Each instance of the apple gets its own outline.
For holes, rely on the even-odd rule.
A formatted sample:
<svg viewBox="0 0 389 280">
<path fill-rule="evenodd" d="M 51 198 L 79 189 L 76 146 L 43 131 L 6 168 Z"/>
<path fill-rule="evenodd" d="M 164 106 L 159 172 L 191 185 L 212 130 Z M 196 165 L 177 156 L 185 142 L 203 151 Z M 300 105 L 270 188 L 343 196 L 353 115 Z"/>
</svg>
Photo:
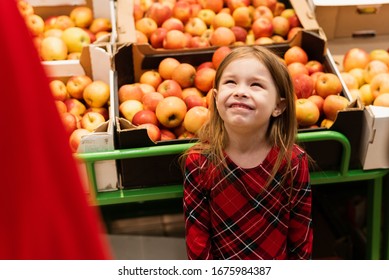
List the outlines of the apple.
<svg viewBox="0 0 389 280">
<path fill-rule="evenodd" d="M 317 123 L 320 117 L 320 113 L 319 109 L 316 104 L 312 101 L 306 98 L 300 98 L 296 100 L 295 104 L 296 114 L 296 118 L 297 122 L 300 127 L 308 127 Z"/>
<path fill-rule="evenodd" d="M 185 100 L 185 98 L 191 95 L 196 95 L 200 97 L 203 97 L 203 94 L 198 88 L 194 87 L 189 87 L 182 90 L 182 99 Z"/>
<path fill-rule="evenodd" d="M 32 5 L 26 1 L 24 0 L 18 0 L 17 2 L 16 0 L 18 11 L 19 9 L 20 14 L 24 17 L 28 16 L 26 15 L 30 15 L 34 14 L 34 9 Z"/>
<path fill-rule="evenodd" d="M 371 84 L 363 84 L 359 89 L 359 96 L 361 100 L 361 101 L 365 106 L 370 105 L 372 104 L 375 98 L 373 93 L 371 89 Z M 389 82 L 388 85 L 389 87 Z"/>
<path fill-rule="evenodd" d="M 251 3 L 250 2 L 252 1 L 248 0 L 225 0 L 225 3 L 229 9 L 229 10 L 233 12 L 234 11 L 238 8 L 241 7 L 249 7 Z"/>
<path fill-rule="evenodd" d="M 172 17 L 177 19 L 184 23 L 186 23 L 191 17 L 191 5 L 189 2 L 185 1 L 179 1 L 173 6 L 172 13 Z"/>
<path fill-rule="evenodd" d="M 85 112 L 84 113 L 84 114 L 88 112 L 96 112 L 100 113 L 104 118 L 106 122 L 109 118 L 109 113 L 107 108 L 105 107 L 90 107 L 88 108 L 87 108 Z"/>
<path fill-rule="evenodd" d="M 173 71 L 180 63 L 178 60 L 172 57 L 165 57 L 167 58 L 163 58 L 159 64 L 158 69 L 158 71 L 160 75 L 163 79 L 171 79 Z"/>
<path fill-rule="evenodd" d="M 143 83 L 137 83 L 142 90 L 145 95 L 146 93 L 156 91 L 156 90 L 152 85 Z"/>
<path fill-rule="evenodd" d="M 159 121 L 164 127 L 169 128 L 173 128 L 179 126 L 183 121 L 187 112 L 187 108 L 185 102 L 180 98 L 176 96 L 168 96 L 163 99 L 156 107 L 156 115 Z"/>
<path fill-rule="evenodd" d="M 172 80 L 176 81 L 182 87 L 180 88 L 185 88 L 190 87 L 194 85 L 194 81 L 196 74 L 196 68 L 192 65 L 188 63 L 181 63 L 173 70 L 172 75 Z"/>
<path fill-rule="evenodd" d="M 217 27 L 213 32 L 210 39 L 210 42 L 212 46 L 228 46 L 233 44 L 236 40 L 234 32 L 229 28 L 225 27 Z"/>
<path fill-rule="evenodd" d="M 349 102 L 347 98 L 343 96 L 339 95 L 330 95 L 326 97 L 325 97 L 323 105 L 323 111 L 326 118 L 330 120 L 335 121 L 336 117 L 337 117 L 338 111 L 343 110 L 348 107 Z"/>
<path fill-rule="evenodd" d="M 389 92 L 389 73 L 380 73 L 373 77 L 370 83 L 370 89 L 373 96 L 375 98 L 380 94 Z"/>
<path fill-rule="evenodd" d="M 245 28 L 250 28 L 252 23 L 252 14 L 249 7 L 247 6 L 241 6 L 232 11 L 232 17 L 233 17 L 235 24 L 235 26 L 239 26 Z"/>
<path fill-rule="evenodd" d="M 358 82 L 358 87 L 360 87 L 367 82 L 365 81 L 364 76 L 364 69 L 360 68 L 354 68 L 348 71 L 348 73 L 349 73 L 355 77 Z"/>
<path fill-rule="evenodd" d="M 65 128 L 66 133 L 69 135 L 75 130 L 77 129 L 77 119 L 74 114 L 67 112 L 65 112 L 60 114 L 61 119 L 63 124 Z"/>
<path fill-rule="evenodd" d="M 141 32 L 146 35 L 147 38 L 151 37 L 150 36 L 158 27 L 157 23 L 152 19 L 147 17 L 143 17 L 145 18 L 140 19 L 135 22 L 135 29 Z"/>
<path fill-rule="evenodd" d="M 55 104 L 59 113 L 61 114 L 62 113 L 67 112 L 67 108 L 64 102 L 59 100 L 54 100 L 55 102 Z"/>
<path fill-rule="evenodd" d="M 90 44 L 90 38 L 87 32 L 83 29 L 79 27 L 71 27 L 64 30 L 61 38 L 65 43 L 68 49 L 68 52 L 81 52 L 84 46 L 86 46 Z"/>
<path fill-rule="evenodd" d="M 347 72 L 340 72 L 340 76 L 342 79 L 344 83 L 349 90 L 356 89 L 360 88 L 359 87 L 359 84 L 356 78 L 351 74 Z"/>
<path fill-rule="evenodd" d="M 68 52 L 68 49 L 65 43 L 61 38 L 55 37 L 46 37 L 48 38 L 43 38 L 40 44 L 40 46 L 39 53 L 43 61 L 64 60 L 66 60 Z"/>
<path fill-rule="evenodd" d="M 149 92 L 144 94 L 141 101 L 145 110 L 150 110 L 155 112 L 157 106 L 160 101 L 164 99 L 164 97 L 161 93 L 157 92 Z"/>
<path fill-rule="evenodd" d="M 150 36 L 149 40 L 152 47 L 155 48 L 163 48 L 163 42 L 167 33 L 168 30 L 166 28 L 162 27 L 159 27 L 151 33 Z"/>
<path fill-rule="evenodd" d="M 184 132 L 178 135 L 177 139 L 191 139 L 195 138 L 195 134 L 191 132 L 187 131 L 184 131 Z"/>
<path fill-rule="evenodd" d="M 213 64 L 212 61 L 206 61 L 197 66 L 196 71 L 198 71 L 202 69 L 202 68 L 206 68 L 207 67 L 215 69 Z"/>
<path fill-rule="evenodd" d="M 323 114 L 323 110 L 324 98 L 318 95 L 314 94 L 314 95 L 309 96 L 307 99 L 315 103 L 319 110 L 320 114 Z"/>
<path fill-rule="evenodd" d="M 51 29 L 44 31 L 43 36 L 44 37 L 56 37 L 61 38 L 63 33 L 63 30 L 55 28 Z"/>
<path fill-rule="evenodd" d="M 301 27 L 292 27 L 289 31 L 286 39 L 288 40 L 292 40 L 297 34 L 303 30 L 305 30 Z"/>
<path fill-rule="evenodd" d="M 334 121 L 332 120 L 326 119 L 326 118 L 322 120 L 320 126 L 320 127 L 324 127 L 328 129 L 333 125 Z"/>
<path fill-rule="evenodd" d="M 320 61 L 314 60 L 309 60 L 305 65 L 308 71 L 309 76 L 310 75 L 316 72 L 324 72 L 324 66 Z"/>
<path fill-rule="evenodd" d="M 167 5 L 158 2 L 154 2 L 154 4 L 153 2 L 147 11 L 146 10 L 145 16 L 154 20 L 157 24 L 160 27 L 165 20 L 172 17 L 173 13 L 171 8 Z"/>
<path fill-rule="evenodd" d="M 364 69 L 369 62 L 370 62 L 370 57 L 369 53 L 365 50 L 361 48 L 355 47 L 355 48 L 348 49 L 344 55 L 342 63 L 343 71 L 347 72 L 354 68 L 360 68 Z"/>
<path fill-rule="evenodd" d="M 38 36 L 43 34 L 44 32 L 45 27 L 44 20 L 39 15 L 35 14 L 30 14 L 32 15 L 26 15 L 25 18 L 24 17 L 27 26 L 33 36 Z"/>
<path fill-rule="evenodd" d="M 389 66 L 389 52 L 384 49 L 375 49 L 371 51 L 370 50 L 369 57 L 370 55 L 370 60 L 379 60 L 383 62 L 388 66 Z"/>
<path fill-rule="evenodd" d="M 217 13 L 223 9 L 224 4 L 224 0 L 198 0 L 198 2 L 204 10 L 205 9 L 210 9 L 216 13 Z"/>
<path fill-rule="evenodd" d="M 283 37 L 286 37 L 290 29 L 290 24 L 288 19 L 282 16 L 275 16 L 272 20 L 273 29 L 273 33 L 279 35 Z"/>
<path fill-rule="evenodd" d="M 153 70 L 147 70 L 140 75 L 139 81 L 140 83 L 149 84 L 155 88 L 158 88 L 159 85 L 163 80 L 158 71 L 151 69 Z"/>
<path fill-rule="evenodd" d="M 261 38 L 257 38 L 254 43 L 255 44 L 259 45 L 274 44 L 274 42 L 272 38 L 270 37 L 259 37 Z"/>
<path fill-rule="evenodd" d="M 76 76 L 72 76 L 67 80 L 66 84 L 66 88 L 71 98 L 72 97 L 78 99 L 82 99 L 84 90 L 87 86 L 93 82 L 91 78 L 89 76 L 85 75 L 74 75 Z"/>
<path fill-rule="evenodd" d="M 301 27 L 301 23 L 294 9 L 292 8 L 287 8 L 281 12 L 280 16 L 285 17 L 289 22 L 290 28 L 297 27 Z"/>
<path fill-rule="evenodd" d="M 375 98 L 375 99 L 373 103 L 373 105 L 378 106 L 389 107 L 389 93 L 383 93 L 379 95 Z"/>
<path fill-rule="evenodd" d="M 308 63 L 308 56 L 305 50 L 299 46 L 291 46 L 284 54 L 284 59 L 286 64 L 288 65 L 293 62 L 299 62 L 305 65 Z"/>
<path fill-rule="evenodd" d="M 185 47 L 186 45 L 187 40 L 186 36 L 182 31 L 176 30 L 169 30 L 167 33 L 163 42 L 163 48 L 168 49 L 181 49 Z"/>
<path fill-rule="evenodd" d="M 93 20 L 93 13 L 92 9 L 86 6 L 77 6 L 71 10 L 69 15 L 75 24 L 76 27 L 87 28 L 90 26 Z"/>
<path fill-rule="evenodd" d="M 79 116 L 83 115 L 86 110 L 86 106 L 79 100 L 74 98 L 69 98 L 64 101 L 64 102 L 67 108 L 67 112 L 71 113 L 77 116 Z"/>
<path fill-rule="evenodd" d="M 273 34 L 273 25 L 271 20 L 265 17 L 260 17 L 254 21 L 251 27 L 251 29 L 253 32 L 255 39 L 257 39 L 261 37 L 271 37 Z"/>
<path fill-rule="evenodd" d="M 314 83 L 312 79 L 309 75 L 305 74 L 297 74 L 293 76 L 292 75 L 292 80 L 294 88 L 295 93 L 298 99 L 299 98 L 307 98 L 313 94 L 314 87 L 315 87 Z"/>
<path fill-rule="evenodd" d="M 273 12 L 271 11 L 269 7 L 265 6 L 259 6 L 257 7 L 256 7 L 253 13 L 253 19 L 254 21 L 259 18 L 261 17 L 265 17 L 269 19 L 270 20 L 272 20 L 274 16 L 273 17 Z"/>
<path fill-rule="evenodd" d="M 282 2 L 276 1 L 276 4 L 273 12 L 274 16 L 278 16 L 282 14 L 282 13 L 286 8 L 284 3 Z M 268 0 L 266 1 L 271 1 L 269 0 Z"/>
<path fill-rule="evenodd" d="M 191 108 L 190 108 L 185 115 L 185 117 L 183 123 L 184 126 L 187 131 L 192 133 L 195 134 L 209 118 L 209 109 L 203 106 L 196 106 Z"/>
<path fill-rule="evenodd" d="M 246 29 L 242 27 L 238 26 L 234 26 L 230 29 L 232 30 L 235 36 L 235 40 L 238 42 L 246 42 L 247 35 L 248 33 Z"/>
<path fill-rule="evenodd" d="M 172 17 L 164 21 L 161 27 L 166 29 L 167 31 L 171 30 L 175 30 L 184 31 L 184 23 L 180 20 L 176 18 Z"/>
<path fill-rule="evenodd" d="M 194 86 L 203 92 L 206 93 L 213 87 L 216 71 L 214 68 L 207 67 L 197 70 L 194 80 Z"/>
<path fill-rule="evenodd" d="M 188 96 L 183 99 L 187 107 L 187 110 L 189 110 L 194 107 L 198 106 L 207 107 L 207 104 L 205 99 L 204 98 L 204 97 L 192 94 Z"/>
<path fill-rule="evenodd" d="M 132 122 L 133 116 L 139 111 L 144 110 L 143 105 L 140 101 L 136 100 L 127 100 L 125 101 L 119 105 L 119 111 L 122 116 L 129 121 Z"/>
<path fill-rule="evenodd" d="M 135 114 L 132 119 L 132 123 L 135 125 L 138 125 L 146 123 L 151 123 L 158 126 L 159 124 L 158 120 L 154 111 L 145 109 L 144 109 L 135 113 Z"/>
<path fill-rule="evenodd" d="M 87 129 L 87 130 L 91 132 L 93 131 L 99 126 L 106 121 L 103 115 L 97 112 L 91 111 L 89 112 L 84 113 L 81 119 L 81 128 Z"/>
<path fill-rule="evenodd" d="M 255 7 L 261 6 L 265 6 L 267 7 L 273 12 L 275 11 L 277 0 L 252 0 L 252 5 Z"/>
<path fill-rule="evenodd" d="M 211 46 L 209 40 L 203 37 L 197 36 L 193 36 L 189 41 L 188 48 L 202 48 L 209 47 Z"/>
<path fill-rule="evenodd" d="M 138 30 L 135 30 L 136 38 L 136 42 L 139 44 L 144 44 L 149 42 L 147 36 L 142 32 Z"/>
<path fill-rule="evenodd" d="M 67 58 L 67 60 L 79 60 L 81 56 L 81 53 L 79 52 L 71 52 L 73 53 L 68 53 Z"/>
<path fill-rule="evenodd" d="M 153 142 L 156 142 L 161 140 L 161 132 L 158 126 L 154 124 L 150 123 L 145 123 L 138 125 L 137 129 L 146 129 L 149 137 Z"/>
<path fill-rule="evenodd" d="M 296 61 L 289 64 L 287 66 L 289 72 L 292 77 L 299 74 L 304 74 L 309 75 L 309 71 L 308 69 L 303 63 L 299 62 Z"/>
<path fill-rule="evenodd" d="M 92 33 L 96 34 L 100 32 L 111 32 L 112 28 L 112 24 L 109 18 L 105 18 L 99 17 L 98 18 L 94 18 L 90 26 L 89 25 L 89 29 Z"/>
<path fill-rule="evenodd" d="M 133 13 L 134 21 L 138 21 L 136 20 L 143 18 L 145 13 L 139 3 L 134 3 L 133 6 Z"/>
<path fill-rule="evenodd" d="M 110 97 L 110 88 L 108 84 L 100 80 L 96 80 L 86 86 L 83 92 L 83 98 L 86 104 L 90 106 L 91 107 L 101 107 L 105 106 L 108 102 Z"/>
<path fill-rule="evenodd" d="M 69 144 L 72 152 L 75 153 L 76 153 L 80 144 L 82 137 L 91 133 L 89 130 L 82 128 L 77 128 L 70 134 L 69 139 Z"/>
<path fill-rule="evenodd" d="M 57 18 L 59 16 L 50 16 L 45 19 L 44 18 L 45 27 L 45 31 L 52 29 L 61 29 L 57 27 L 56 28 L 55 22 L 56 24 Z M 63 30 L 62 28 L 61 30 Z"/>
<path fill-rule="evenodd" d="M 342 84 L 339 78 L 336 74 L 330 73 L 324 73 L 320 75 L 317 78 L 315 85 L 315 93 L 325 98 L 330 95 L 338 95 L 342 90 L 343 89 Z"/>
<path fill-rule="evenodd" d="M 166 79 L 158 86 L 157 91 L 158 92 L 162 94 L 164 98 L 171 96 L 175 96 L 179 98 L 182 98 L 182 89 L 180 84 L 176 81 L 172 79 Z"/>
<path fill-rule="evenodd" d="M 176 135 L 171 131 L 168 129 L 160 129 L 161 135 L 161 141 L 173 140 L 176 139 Z"/>
<path fill-rule="evenodd" d="M 214 52 L 211 59 L 215 69 L 217 69 L 220 64 L 222 61 L 232 50 L 229 46 L 220 46 L 222 47 L 218 47 Z"/>
<path fill-rule="evenodd" d="M 55 79 L 51 81 L 50 80 L 49 85 L 50 89 L 53 96 L 55 100 L 58 100 L 63 101 L 70 97 L 67 91 L 66 84 L 61 80 Z"/>
<path fill-rule="evenodd" d="M 235 26 L 235 21 L 232 15 L 227 13 L 218 13 L 214 16 L 211 26 L 214 28 L 212 29 L 216 29 L 219 27 L 223 27 L 230 28 L 234 26 Z"/>
<path fill-rule="evenodd" d="M 56 17 L 54 22 L 53 24 L 53 28 L 57 28 L 63 30 L 65 30 L 72 27 L 75 27 L 75 23 L 73 21 L 70 17 L 71 16 L 65 15 L 60 15 Z"/>
<path fill-rule="evenodd" d="M 379 60 L 370 60 L 372 61 L 368 62 L 364 69 L 364 78 L 365 82 L 370 83 L 373 78 L 378 74 L 383 73 L 388 73 L 389 71 L 388 65 L 385 63 Z"/>
<path fill-rule="evenodd" d="M 211 26 L 213 21 L 216 14 L 213 10 L 209 9 L 202 9 L 197 13 L 196 17 L 200 18 L 207 26 L 207 27 Z"/>
<path fill-rule="evenodd" d="M 193 17 L 195 18 L 190 18 L 186 23 L 184 27 L 184 31 L 187 33 L 191 34 L 193 36 L 200 36 L 207 30 L 207 26 L 205 22 L 201 19 L 198 17 Z"/>
</svg>

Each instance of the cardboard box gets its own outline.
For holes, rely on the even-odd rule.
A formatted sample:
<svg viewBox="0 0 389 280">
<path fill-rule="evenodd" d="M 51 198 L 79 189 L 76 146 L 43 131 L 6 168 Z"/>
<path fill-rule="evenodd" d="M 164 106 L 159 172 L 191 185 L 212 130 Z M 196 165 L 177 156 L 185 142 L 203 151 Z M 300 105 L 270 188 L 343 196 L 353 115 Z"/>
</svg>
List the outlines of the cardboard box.
<svg viewBox="0 0 389 280">
<path fill-rule="evenodd" d="M 136 43 L 135 24 L 133 14 L 133 4 L 142 0 L 117 0 L 117 19 L 118 41 L 120 43 Z M 294 8 L 304 29 L 310 31 L 314 31 L 321 35 L 321 29 L 317 23 L 315 18 L 310 16 L 306 11 L 310 8 L 307 5 L 301 6 L 300 0 L 278 0 L 278 2 L 284 3 L 286 8 Z M 299 10 L 296 8 L 300 6 Z"/>
<path fill-rule="evenodd" d="M 158 50 L 151 48 L 149 44 L 126 44 L 118 48 L 114 56 L 114 67 L 117 74 L 118 88 L 123 85 L 138 82 L 141 74 L 150 69 L 157 69 L 160 61 L 166 57 L 173 57 L 182 62 L 186 62 L 196 66 L 206 61 L 210 61 L 216 48 L 212 47 L 199 50 L 187 49 L 178 51 Z M 268 45 L 266 47 L 273 50 L 282 56 L 292 45 L 299 45 L 309 54 L 309 58 L 321 61 L 328 72 L 339 74 L 338 70 L 329 52 L 326 48 L 326 42 L 318 35 L 312 32 L 303 31 L 290 42 L 284 44 Z M 331 130 L 342 132 L 349 139 L 352 149 L 351 167 L 360 167 L 359 150 L 363 109 L 356 103 L 350 108 L 340 112 Z M 140 169 L 148 169 L 155 160 L 160 166 L 177 168 L 176 157 L 161 159 L 149 159 L 150 163 L 142 162 L 139 158 L 131 161 L 121 161 L 119 172 L 124 188 L 134 185 L 148 186 L 143 180 L 154 180 L 151 176 L 142 174 L 154 174 L 159 167 L 154 166 L 147 172 L 140 171 Z M 302 144 L 317 164 L 316 168 L 323 170 L 339 170 L 342 145 L 334 141 L 319 141 Z M 145 131 L 142 136 L 139 130 L 128 127 L 128 122 L 120 118 L 117 122 L 117 138 L 116 149 L 178 143 L 176 142 L 162 141 L 155 143 L 149 140 Z M 182 175 L 175 171 L 170 179 L 164 182 L 164 176 L 154 181 L 158 184 L 181 182 Z M 129 176 L 128 171 L 137 170 L 133 175 Z M 309 129 L 300 130 L 301 133 L 312 131 Z M 134 179 L 139 180 L 136 185 L 131 183 Z M 344 90 L 343 95 L 350 97 Z M 350 123 L 355 124 L 351 128 Z"/>
<path fill-rule="evenodd" d="M 87 6 L 92 9 L 95 18 L 99 17 L 108 18 L 111 20 L 112 28 L 111 34 L 101 38 L 92 44 L 97 45 L 108 43 L 113 44 L 117 41 L 115 10 L 113 0 L 74 0 L 70 1 L 64 0 L 25 0 L 28 2 L 34 7 L 34 13 L 42 17 L 44 20 L 52 16 L 69 15 L 72 9 L 77 6 Z M 82 72 L 82 67 L 78 60 L 66 60 L 62 61 L 42 61 L 44 68 L 56 75 L 59 70 L 63 71 L 66 69 L 67 73 L 78 72 Z"/>
<path fill-rule="evenodd" d="M 359 47 L 369 52 L 375 49 L 389 49 L 389 30 L 387 27 L 387 20 L 389 17 L 389 1 L 380 0 L 368 1 L 364 0 L 354 1 L 349 1 L 341 0 L 335 1 L 313 0 L 306 0 L 310 7 L 319 24 L 322 28 L 328 40 L 328 47 L 331 51 L 336 65 L 342 72 L 342 63 L 344 55 L 350 48 Z M 387 143 L 389 136 L 389 108 L 381 108 L 374 106 L 367 106 L 363 116 L 360 155 L 363 170 L 385 168 L 389 168 L 389 149 Z"/>
</svg>

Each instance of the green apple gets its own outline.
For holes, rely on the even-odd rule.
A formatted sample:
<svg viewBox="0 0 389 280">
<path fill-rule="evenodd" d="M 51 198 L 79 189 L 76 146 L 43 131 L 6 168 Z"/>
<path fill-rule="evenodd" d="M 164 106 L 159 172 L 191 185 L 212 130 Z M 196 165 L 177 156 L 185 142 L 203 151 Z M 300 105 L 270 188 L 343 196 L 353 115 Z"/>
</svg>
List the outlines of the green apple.
<svg viewBox="0 0 389 280">
<path fill-rule="evenodd" d="M 88 33 L 83 29 L 78 27 L 71 27 L 66 29 L 65 29 L 62 35 L 63 40 L 67 46 L 69 52 L 81 52 L 83 47 L 90 44 L 90 37 Z"/>
</svg>

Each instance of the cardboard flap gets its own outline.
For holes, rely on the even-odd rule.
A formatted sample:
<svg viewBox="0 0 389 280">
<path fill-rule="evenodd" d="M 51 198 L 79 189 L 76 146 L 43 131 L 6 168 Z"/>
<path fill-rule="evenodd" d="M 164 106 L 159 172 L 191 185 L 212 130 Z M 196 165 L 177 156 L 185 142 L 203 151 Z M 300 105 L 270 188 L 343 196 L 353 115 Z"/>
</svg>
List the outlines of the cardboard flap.
<svg viewBox="0 0 389 280">
<path fill-rule="evenodd" d="M 124 118 L 116 117 L 116 125 L 118 136 L 118 141 L 119 149 L 137 148 L 144 147 L 153 146 L 156 144 L 148 137 L 147 129 L 143 128 L 138 128 L 130 122 Z"/>
</svg>

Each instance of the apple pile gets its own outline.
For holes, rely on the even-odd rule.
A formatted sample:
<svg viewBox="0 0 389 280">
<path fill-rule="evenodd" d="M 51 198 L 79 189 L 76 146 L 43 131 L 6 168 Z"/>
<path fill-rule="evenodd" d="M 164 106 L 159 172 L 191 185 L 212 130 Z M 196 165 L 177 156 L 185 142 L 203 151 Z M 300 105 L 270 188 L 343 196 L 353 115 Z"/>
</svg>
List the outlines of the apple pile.
<svg viewBox="0 0 389 280">
<path fill-rule="evenodd" d="M 34 7 L 24 0 L 17 0 L 19 10 L 25 21 L 27 26 L 33 37 L 34 43 L 42 60 L 44 61 L 63 60 L 79 59 L 83 47 L 92 43 L 97 39 L 110 33 L 112 29 L 111 21 L 107 18 L 95 18 L 92 9 L 87 6 L 78 6 L 72 9 L 69 15 L 65 15 L 51 16 L 45 19 L 34 12 Z"/>
<path fill-rule="evenodd" d="M 284 3 L 274 0 L 140 0 L 134 2 L 133 11 L 137 43 L 148 43 L 154 48 L 174 49 L 207 47 L 212 46 L 223 46 L 245 44 L 271 44 L 291 39 L 302 27 L 300 22 L 293 8 L 286 8 Z"/>
<path fill-rule="evenodd" d="M 389 107 L 389 54 L 387 50 L 381 49 L 374 49 L 369 52 L 361 48 L 356 47 L 348 50 L 343 57 L 341 73 L 342 78 L 354 99 L 358 97 L 365 106 L 371 105 Z"/>
<path fill-rule="evenodd" d="M 343 110 L 349 106 L 349 100 L 345 97 L 341 95 L 343 88 L 340 78 L 335 73 L 325 72 L 325 67 L 320 61 L 314 60 L 309 60 L 308 55 L 304 49 L 298 46 L 291 46 L 284 54 L 284 61 L 288 68 L 293 82 L 296 102 L 296 116 L 299 128 L 330 127 L 336 119 L 338 111 Z"/>
<path fill-rule="evenodd" d="M 86 134 L 93 132 L 96 128 L 109 119 L 108 106 L 110 95 L 110 89 L 108 84 L 100 80 L 92 80 L 88 75 L 78 75 L 69 77 L 66 81 L 59 79 L 52 79 L 49 84 L 53 96 L 58 110 L 69 138 L 69 143 L 72 151 L 77 152 L 81 137 Z"/>
</svg>

